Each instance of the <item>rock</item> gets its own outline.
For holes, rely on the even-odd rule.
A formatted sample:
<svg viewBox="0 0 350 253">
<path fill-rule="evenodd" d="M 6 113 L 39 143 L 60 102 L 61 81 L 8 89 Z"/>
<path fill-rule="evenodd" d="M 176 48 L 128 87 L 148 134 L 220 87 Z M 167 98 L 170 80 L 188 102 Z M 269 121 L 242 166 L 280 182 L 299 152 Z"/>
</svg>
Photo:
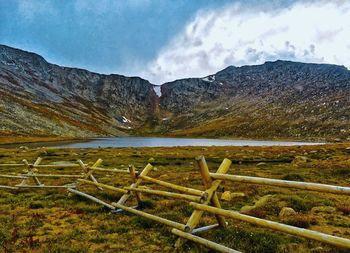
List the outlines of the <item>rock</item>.
<svg viewBox="0 0 350 253">
<path fill-rule="evenodd" d="M 334 213 L 336 212 L 336 208 L 335 207 L 327 206 L 315 206 L 317 207 L 313 207 L 311 210 L 312 213 Z"/>
<path fill-rule="evenodd" d="M 30 149 L 26 146 L 20 146 L 19 149 L 26 150 Z"/>
<path fill-rule="evenodd" d="M 152 157 L 148 159 L 149 164 L 150 163 L 154 163 L 155 162 L 155 158 Z"/>
<path fill-rule="evenodd" d="M 305 156 L 297 156 L 293 159 L 292 164 L 295 165 L 306 163 L 311 161 L 311 159 Z"/>
<path fill-rule="evenodd" d="M 261 167 L 266 167 L 267 165 L 267 163 L 263 162 L 261 162 L 256 165 L 256 166 L 260 168 Z"/>
<path fill-rule="evenodd" d="M 273 195 L 266 195 L 262 197 L 256 202 L 255 202 L 254 206 L 257 207 L 264 207 L 267 203 L 271 201 L 273 197 Z"/>
<path fill-rule="evenodd" d="M 246 195 L 242 192 L 233 192 L 233 193 L 229 191 L 225 191 L 221 196 L 221 200 L 230 201 L 234 198 L 243 197 Z"/>
<path fill-rule="evenodd" d="M 293 209 L 289 207 L 283 207 L 280 212 L 279 214 L 279 218 L 283 219 L 287 217 L 293 216 L 297 214 L 294 210 L 295 209 Z"/>
<path fill-rule="evenodd" d="M 231 201 L 232 200 L 231 193 L 230 191 L 225 191 L 221 196 L 221 200 Z"/>
</svg>

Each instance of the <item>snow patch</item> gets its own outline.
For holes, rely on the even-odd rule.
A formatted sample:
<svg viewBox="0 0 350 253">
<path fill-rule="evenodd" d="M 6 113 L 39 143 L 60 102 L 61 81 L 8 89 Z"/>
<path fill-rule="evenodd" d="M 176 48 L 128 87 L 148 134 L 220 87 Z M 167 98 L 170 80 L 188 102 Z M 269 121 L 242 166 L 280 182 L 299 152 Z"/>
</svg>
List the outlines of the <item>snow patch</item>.
<svg viewBox="0 0 350 253">
<path fill-rule="evenodd" d="M 161 85 L 154 85 L 153 88 L 157 96 L 160 97 L 162 95 L 161 92 Z"/>
<path fill-rule="evenodd" d="M 122 116 L 122 119 L 124 123 L 131 123 L 131 121 L 124 116 Z"/>
<path fill-rule="evenodd" d="M 207 82 L 211 82 L 215 81 L 215 75 L 212 75 L 202 78 L 202 80 Z"/>
</svg>

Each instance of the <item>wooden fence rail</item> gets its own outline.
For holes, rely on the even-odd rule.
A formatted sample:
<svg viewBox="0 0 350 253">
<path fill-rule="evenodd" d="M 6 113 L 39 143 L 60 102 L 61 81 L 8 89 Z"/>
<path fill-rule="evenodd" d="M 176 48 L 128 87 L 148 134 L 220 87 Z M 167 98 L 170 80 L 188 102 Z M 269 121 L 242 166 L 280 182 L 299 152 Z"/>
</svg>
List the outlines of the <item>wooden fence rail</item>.
<svg viewBox="0 0 350 253">
<path fill-rule="evenodd" d="M 346 248 L 350 249 L 350 240 L 343 238 L 330 235 L 306 229 L 296 227 L 279 223 L 250 216 L 246 215 L 240 213 L 235 211 L 225 210 L 219 208 L 211 207 L 210 206 L 192 202 L 189 204 L 197 210 L 206 211 L 215 214 L 247 222 L 251 224 L 268 228 L 293 235 L 315 240 L 332 245 Z"/>
<path fill-rule="evenodd" d="M 91 166 L 79 160 L 77 164 L 71 163 L 59 165 L 41 165 L 42 158 L 38 158 L 33 164 L 24 159 L 23 164 L 0 164 L 0 167 L 27 167 L 28 174 L 0 174 L 0 177 L 13 180 L 22 179 L 21 183 L 14 186 L 0 185 L 0 189 L 13 190 L 24 189 L 64 188 L 70 193 L 76 194 L 89 200 L 105 206 L 115 212 L 128 212 L 165 225 L 170 227 L 172 233 L 178 237 L 174 249 L 179 249 L 185 242 L 189 240 L 219 252 L 238 253 L 239 251 L 232 249 L 198 236 L 198 233 L 215 228 L 225 229 L 227 226 L 226 217 L 296 236 L 310 239 L 335 246 L 350 249 L 350 239 L 330 235 L 311 230 L 296 227 L 239 213 L 235 211 L 222 209 L 217 193 L 218 189 L 223 181 L 292 188 L 306 190 L 343 195 L 350 195 L 350 187 L 336 186 L 316 183 L 291 181 L 275 179 L 227 174 L 232 162 L 225 158 L 215 173 L 211 173 L 203 156 L 198 156 L 195 161 L 203 183 L 203 190 L 186 187 L 148 176 L 154 166 L 148 163 L 141 172 L 137 171 L 133 165 L 129 166 L 128 170 L 101 167 L 102 162 L 100 158 Z M 142 204 L 141 194 L 152 195 L 187 201 L 190 206 L 195 209 L 185 224 L 173 221 L 138 209 Z M 98 177 L 93 173 L 118 173 L 129 176 L 131 182 L 129 186 L 116 186 L 98 182 Z M 118 201 L 110 203 L 86 193 L 81 190 L 86 185 L 92 185 L 98 190 L 107 190 L 122 194 Z M 81 168 L 81 174 L 50 174 L 38 173 L 38 169 L 54 169 L 57 168 Z M 70 178 L 75 180 L 71 183 L 63 185 L 44 185 L 38 178 Z M 215 215 L 217 223 L 203 227 L 197 227 L 205 211 Z M 169 191 L 142 187 L 143 182 L 151 183 L 169 189 Z M 139 206 L 127 206 L 126 203 L 132 196 Z M 31 179 L 35 184 L 28 184 Z"/>
<path fill-rule="evenodd" d="M 211 178 L 236 182 L 247 183 L 282 187 L 299 189 L 315 191 L 322 192 L 339 194 L 346 195 L 350 195 L 350 187 L 345 187 L 330 185 L 316 183 L 302 182 L 283 180 L 264 178 L 246 176 L 230 175 L 223 174 L 217 173 L 210 173 Z"/>
</svg>

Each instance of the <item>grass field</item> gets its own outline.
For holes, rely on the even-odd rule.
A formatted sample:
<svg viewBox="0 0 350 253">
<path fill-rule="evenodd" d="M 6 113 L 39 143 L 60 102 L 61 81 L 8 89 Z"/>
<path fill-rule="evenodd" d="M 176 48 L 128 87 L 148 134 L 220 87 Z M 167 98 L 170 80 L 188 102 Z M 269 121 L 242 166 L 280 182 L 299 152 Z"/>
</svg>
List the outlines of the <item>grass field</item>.
<svg viewBox="0 0 350 253">
<path fill-rule="evenodd" d="M 0 189 L 0 252 L 129 252 L 172 252 L 176 236 L 172 235 L 169 228 L 131 214 L 124 213 L 112 214 L 107 209 L 85 199 L 74 195 L 69 196 L 65 190 L 23 190 L 17 193 Z M 112 148 L 90 149 L 51 149 L 46 148 L 30 149 L 0 149 L 0 163 L 16 163 L 24 159 L 33 162 L 39 156 L 43 158 L 42 164 L 64 161 L 74 162 L 79 159 L 91 163 L 100 158 L 104 160 L 103 167 L 125 168 L 132 163 L 140 170 L 150 161 L 156 168 L 149 175 L 163 180 L 198 189 L 202 189 L 200 176 L 195 166 L 194 156 L 204 154 L 212 172 L 220 165 L 223 158 L 230 158 L 233 162 L 229 174 L 244 175 L 323 183 L 345 186 L 350 186 L 350 143 L 340 144 L 319 146 L 279 147 L 192 147 L 170 148 Z M 238 183 L 224 182 L 219 190 L 219 196 L 225 191 L 245 193 L 244 195 L 221 203 L 225 209 L 238 210 L 244 209 L 250 215 L 327 233 L 334 235 L 350 238 L 350 205 L 349 196 L 340 196 L 329 194 L 298 190 Z M 216 229 L 200 234 L 203 237 L 244 252 L 348 252 L 348 251 L 308 240 L 291 236 L 228 219 L 229 225 L 226 230 Z M 143 194 L 143 207 L 145 211 L 176 221 L 185 223 L 193 210 L 185 201 L 173 200 Z M 116 186 L 127 186 L 132 182 L 127 174 L 114 174 L 98 172 L 94 173 L 100 182 Z M 81 186 L 81 190 L 99 197 L 109 202 L 118 200 L 121 194 L 107 191 L 98 191 L 92 186 Z M 278 215 L 282 207 L 291 207 L 298 213 L 287 219 L 281 219 Z M 211 252 L 207 249 L 187 242 L 182 252 Z M 62 184 L 72 181 L 65 179 L 41 179 L 46 184 Z M 215 218 L 211 215 L 205 215 L 200 226 L 215 223 Z M 82 173 L 80 169 L 55 170 L 55 174 Z M 23 172 L 24 168 L 0 168 L 1 173 Z M 21 180 L 0 179 L 0 184 L 14 185 Z M 297 156 L 307 157 L 308 161 L 292 160 Z M 40 173 L 51 172 L 55 169 L 40 169 Z M 155 189 L 163 189 L 150 184 L 144 184 Z M 127 205 L 136 204 L 131 200 Z"/>
</svg>

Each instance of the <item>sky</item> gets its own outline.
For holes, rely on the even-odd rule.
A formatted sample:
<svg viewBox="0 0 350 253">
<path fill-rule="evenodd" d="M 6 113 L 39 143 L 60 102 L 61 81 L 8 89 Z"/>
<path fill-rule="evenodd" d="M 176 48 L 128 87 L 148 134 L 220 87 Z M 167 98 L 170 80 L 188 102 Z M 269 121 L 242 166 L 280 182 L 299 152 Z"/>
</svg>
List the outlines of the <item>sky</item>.
<svg viewBox="0 0 350 253">
<path fill-rule="evenodd" d="M 213 74 L 230 65 L 236 66 L 262 64 L 266 61 L 273 61 L 279 59 L 305 62 L 328 63 L 343 65 L 350 69 L 350 1 L 335 0 L 331 1 L 317 0 L 275 0 L 269 1 L 245 0 L 119 0 L 0 0 L 0 43 L 40 54 L 49 62 L 65 66 L 84 68 L 94 72 L 123 74 L 129 76 L 140 76 L 155 84 L 160 84 L 177 79 L 191 77 L 202 77 Z"/>
</svg>

